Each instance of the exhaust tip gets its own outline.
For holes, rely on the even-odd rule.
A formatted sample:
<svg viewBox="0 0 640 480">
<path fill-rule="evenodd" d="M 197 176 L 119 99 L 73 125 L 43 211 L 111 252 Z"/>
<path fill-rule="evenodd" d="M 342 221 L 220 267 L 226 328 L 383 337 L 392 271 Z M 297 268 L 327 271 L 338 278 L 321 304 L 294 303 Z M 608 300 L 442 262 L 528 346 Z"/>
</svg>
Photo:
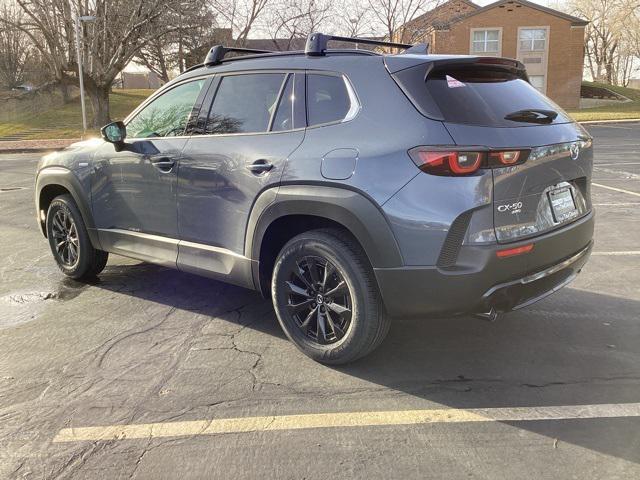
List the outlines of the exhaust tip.
<svg viewBox="0 0 640 480">
<path fill-rule="evenodd" d="M 490 322 L 494 322 L 497 318 L 498 317 L 498 313 L 493 307 L 487 312 L 482 312 L 474 313 L 473 316 L 480 319 Z"/>
</svg>

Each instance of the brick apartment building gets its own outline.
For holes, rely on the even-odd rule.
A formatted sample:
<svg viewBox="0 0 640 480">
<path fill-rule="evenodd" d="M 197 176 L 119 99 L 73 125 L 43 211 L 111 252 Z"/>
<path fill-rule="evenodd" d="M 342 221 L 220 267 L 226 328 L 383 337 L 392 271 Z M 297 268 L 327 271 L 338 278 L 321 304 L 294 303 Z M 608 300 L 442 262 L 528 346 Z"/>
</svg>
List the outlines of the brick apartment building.
<svg viewBox="0 0 640 480">
<path fill-rule="evenodd" d="M 551 98 L 564 108 L 575 108 L 579 106 L 584 54 L 584 29 L 588 22 L 579 18 L 523 0 L 503 0 L 481 7 L 468 0 L 451 0 L 409 22 L 398 31 L 398 38 L 410 43 L 421 42 L 429 43 L 431 53 L 486 55 L 515 58 L 523 62 L 527 69 L 532 85 Z"/>
</svg>

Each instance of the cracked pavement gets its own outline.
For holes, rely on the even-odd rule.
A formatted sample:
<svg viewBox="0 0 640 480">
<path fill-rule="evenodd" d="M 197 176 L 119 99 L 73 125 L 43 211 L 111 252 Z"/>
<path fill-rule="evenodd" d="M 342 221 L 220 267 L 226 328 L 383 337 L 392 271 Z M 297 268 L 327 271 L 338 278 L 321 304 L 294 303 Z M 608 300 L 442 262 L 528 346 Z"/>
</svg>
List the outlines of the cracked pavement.
<svg viewBox="0 0 640 480">
<path fill-rule="evenodd" d="M 470 317 L 395 321 L 388 338 L 375 353 L 353 365 L 333 369 L 315 363 L 300 354 L 281 332 L 270 303 L 251 291 L 113 255 L 99 280 L 89 285 L 62 278 L 36 225 L 33 203 L 33 174 L 37 158 L 32 154 L 0 155 L 0 449 L 0 479 L 127 478 L 521 478 L 640 478 L 640 418 L 604 418 L 571 420 L 409 425 L 220 434 L 87 442 L 53 443 L 54 436 L 63 428 L 295 414 L 448 408 L 475 408 L 628 403 L 640 401 L 640 255 L 607 253 L 640 251 L 640 196 L 593 186 L 593 198 L 598 212 L 594 255 L 578 279 L 560 292 L 528 308 L 488 323 Z M 597 142 L 594 182 L 640 194 L 640 123 L 589 127 Z"/>
</svg>

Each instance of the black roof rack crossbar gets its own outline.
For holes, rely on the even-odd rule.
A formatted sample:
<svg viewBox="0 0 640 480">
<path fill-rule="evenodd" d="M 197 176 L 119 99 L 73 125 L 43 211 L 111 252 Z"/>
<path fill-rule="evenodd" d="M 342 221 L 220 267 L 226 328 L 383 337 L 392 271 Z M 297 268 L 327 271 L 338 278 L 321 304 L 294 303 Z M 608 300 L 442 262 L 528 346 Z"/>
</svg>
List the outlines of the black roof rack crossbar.
<svg viewBox="0 0 640 480">
<path fill-rule="evenodd" d="M 330 35 L 326 35 L 321 33 L 311 33 L 307 38 L 305 49 L 305 54 L 312 56 L 321 56 L 325 54 L 328 42 L 333 40 L 338 41 L 390 47 L 408 49 L 414 45 L 400 43 L 390 42 L 379 40 L 368 39 L 352 37 L 346 37 Z"/>
<path fill-rule="evenodd" d="M 226 54 L 234 52 L 237 53 L 254 54 L 258 54 L 273 53 L 272 51 L 246 48 L 232 47 L 226 47 L 222 45 L 216 45 L 211 48 L 208 53 L 203 63 L 204 66 L 211 66 L 220 64 L 226 55 Z"/>
</svg>

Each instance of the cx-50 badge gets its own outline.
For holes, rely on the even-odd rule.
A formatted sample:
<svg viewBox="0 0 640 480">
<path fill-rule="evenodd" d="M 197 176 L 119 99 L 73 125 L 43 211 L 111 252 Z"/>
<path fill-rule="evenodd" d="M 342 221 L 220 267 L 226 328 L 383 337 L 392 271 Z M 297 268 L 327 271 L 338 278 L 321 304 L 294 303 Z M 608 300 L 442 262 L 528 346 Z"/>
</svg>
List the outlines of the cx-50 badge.
<svg viewBox="0 0 640 480">
<path fill-rule="evenodd" d="M 498 206 L 497 209 L 500 213 L 510 212 L 512 214 L 516 214 L 521 212 L 523 204 L 520 200 L 511 204 L 503 204 Z"/>
<path fill-rule="evenodd" d="M 570 147 L 570 153 L 572 160 L 577 160 L 578 157 L 580 152 L 580 147 L 578 143 L 572 143 Z"/>
</svg>

